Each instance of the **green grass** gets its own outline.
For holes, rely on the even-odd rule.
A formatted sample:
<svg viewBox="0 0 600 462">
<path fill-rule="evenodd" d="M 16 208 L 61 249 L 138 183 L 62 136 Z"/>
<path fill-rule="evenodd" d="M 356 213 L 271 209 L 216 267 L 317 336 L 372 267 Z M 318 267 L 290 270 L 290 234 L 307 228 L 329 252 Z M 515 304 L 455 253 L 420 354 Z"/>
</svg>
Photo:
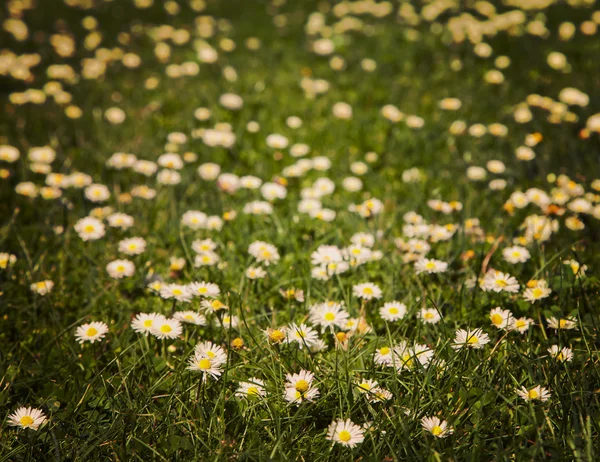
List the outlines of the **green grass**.
<svg viewBox="0 0 600 462">
<path fill-rule="evenodd" d="M 97 2 L 95 9 L 81 10 L 53 0 L 23 13 L 31 38 L 21 43 L 2 30 L 0 46 L 17 54 L 38 52 L 43 59 L 29 84 L 0 75 L 0 143 L 17 147 L 22 155 L 16 163 L 0 163 L 11 174 L 0 182 L 0 251 L 17 255 L 17 263 L 0 272 L 0 460 L 530 460 L 547 459 L 589 461 L 599 458 L 600 378 L 598 331 L 598 221 L 591 215 L 580 215 L 586 229 L 572 232 L 565 225 L 568 209 L 550 241 L 528 243 L 531 260 L 513 266 L 502 259 L 502 248 L 519 235 L 526 216 L 544 213 L 534 204 L 509 214 L 502 208 L 512 192 L 536 187 L 548 192 L 557 186 L 547 176 L 565 174 L 595 195 L 591 182 L 600 177 L 598 133 L 582 138 L 578 134 L 600 103 L 598 38 L 577 32 L 569 42 L 557 39 L 560 22 L 589 20 L 594 9 L 555 3 L 543 11 L 549 38 L 501 33 L 486 40 L 493 48 L 492 58 L 477 58 L 470 43 L 450 43 L 447 29 L 438 35 L 428 22 L 409 27 L 392 14 L 383 18 L 361 15 L 367 30 L 335 34 L 336 53 L 346 60 L 345 71 L 333 71 L 328 60 L 309 51 L 312 40 L 303 30 L 308 18 L 322 3 L 300 0 L 277 6 L 266 2 L 210 1 L 204 12 L 195 14 L 183 0 L 181 13 L 169 17 L 157 0 L 152 8 L 138 11 L 130 1 Z M 173 304 L 146 289 L 151 276 L 170 282 L 210 281 L 219 285 L 223 301 L 240 320 L 239 329 L 225 330 L 210 319 L 207 327 L 185 325 L 182 337 L 168 342 L 136 334 L 129 325 L 138 312 L 172 313 Z M 51 170 L 62 173 L 85 172 L 112 191 L 107 205 L 136 219 L 127 232 L 108 227 L 102 240 L 83 242 L 72 227 L 96 207 L 77 189 L 66 189 L 61 200 L 31 199 L 14 193 L 16 184 L 29 180 L 42 187 L 45 177 L 29 169 L 28 149 L 50 144 L 58 153 Z M 79 44 L 85 35 L 80 20 L 87 15 L 97 17 L 105 48 L 120 47 L 143 58 L 137 70 L 112 62 L 103 78 L 62 85 L 83 112 L 81 119 L 69 119 L 58 103 L 12 105 L 9 93 L 44 87 L 48 64 L 69 63 L 79 72 L 81 59 L 94 55 Z M 257 176 L 267 183 L 296 161 L 286 151 L 280 160 L 264 141 L 273 132 L 312 147 L 308 157 L 328 156 L 333 168 L 288 179 L 287 198 L 275 201 L 273 215 L 253 216 L 241 212 L 247 201 L 262 199 L 259 192 L 242 189 L 232 196 L 198 177 L 196 166 L 209 161 L 220 164 L 223 172 Z M 310 305 L 328 300 L 343 302 L 353 318 L 360 315 L 362 304 L 352 293 L 353 285 L 369 281 L 381 286 L 383 296 L 364 305 L 371 332 L 351 336 L 344 350 L 329 332 L 322 335 L 329 349 L 313 354 L 294 345 L 269 345 L 263 330 L 306 321 Z M 170 62 L 196 61 L 194 19 L 209 14 L 230 24 L 205 40 L 218 50 L 221 37 L 234 39 L 237 48 L 212 64 L 201 63 L 199 76 L 170 79 L 153 53 L 154 43 L 147 33 L 153 25 L 168 24 L 193 32 L 190 43 L 173 47 Z M 393 241 L 402 236 L 403 214 L 415 210 L 430 223 L 462 225 L 467 218 L 479 218 L 486 239 L 477 240 L 459 230 L 450 241 L 434 243 L 428 256 L 450 263 L 447 273 L 418 276 Z M 109 170 L 104 163 L 115 152 L 130 152 L 153 162 L 164 152 L 168 133 L 176 131 L 189 135 L 180 152 L 195 152 L 199 159 L 184 166 L 179 185 L 166 186 L 128 170 Z M 381 233 L 374 246 L 384 256 L 325 281 L 311 279 L 311 253 L 323 244 L 346 247 L 355 232 Z M 580 117 L 576 123 L 549 124 L 544 110 L 532 107 L 533 121 L 516 124 L 512 109 L 533 93 L 555 99 L 564 87 L 575 87 L 589 95 L 589 106 L 569 108 Z M 375 349 L 403 341 L 428 345 L 446 365 L 403 372 L 374 365 Z M 207 339 L 226 349 L 228 360 L 220 379 L 201 383 L 199 375 L 185 369 L 196 344 Z M 324 175 L 336 183 L 336 191 L 322 202 L 338 214 L 330 224 L 297 212 L 302 190 Z M 312 370 L 321 394 L 315 402 L 292 406 L 282 398 L 286 373 Z M 513 295 L 466 288 L 467 279 L 478 276 L 486 265 L 517 277 L 521 292 Z M 282 257 L 263 280 L 251 281 L 243 273 L 254 262 L 246 250 L 256 239 L 274 244 Z M 371 422 L 363 443 L 351 450 L 326 440 L 327 427 L 336 418 L 348 418 L 360 425 Z M 238 216 L 219 231 L 193 231 L 180 225 L 181 216 L 190 209 L 217 216 L 234 209 Z M 232 149 L 212 148 L 190 135 L 194 129 L 211 127 L 218 122 L 229 122 L 238 139 Z M 485 183 L 467 180 L 468 166 L 483 166 L 494 158 L 506 163 L 504 177 L 507 189 L 493 192 Z M 526 334 L 500 332 L 490 324 L 489 311 L 497 305 L 535 321 Z M 447 129 L 455 119 L 488 125 L 499 121 L 509 128 L 507 137 L 452 135 Z M 36 432 L 8 426 L 8 416 L 21 405 L 42 408 L 49 421 Z M 341 186 L 353 163 L 372 151 L 379 155 L 363 177 L 363 191 L 348 193 Z M 194 268 L 192 240 L 213 238 L 223 266 Z M 491 340 L 482 350 L 453 350 L 456 329 L 482 327 Z M 394 395 L 389 402 L 370 404 L 356 389 L 358 378 L 373 378 Z M 90 321 L 105 321 L 111 330 L 99 343 L 78 345 L 75 328 Z M 74 56 L 62 59 L 53 52 L 48 37 L 62 27 L 78 39 Z M 379 113 L 385 103 L 425 119 L 420 130 L 387 121 Z M 267 394 L 261 401 L 235 398 L 238 383 L 253 376 L 265 381 Z M 522 300 L 523 287 L 529 280 L 544 278 L 553 292 L 535 305 Z M 310 100 L 299 85 L 304 72 L 331 82 L 327 93 Z M 367 220 L 347 209 L 371 196 L 384 201 L 384 213 Z M 544 135 L 532 162 L 517 161 L 513 152 L 534 131 Z M 379 306 L 395 299 L 408 305 L 407 315 L 398 323 L 386 323 L 378 313 Z M 488 85 L 482 78 L 501 54 L 512 59 L 502 85 Z M 438 416 L 454 428 L 454 433 L 440 440 L 421 428 L 423 416 Z M 108 276 L 105 265 L 118 258 L 128 258 L 137 266 L 133 277 L 117 280 Z M 157 189 L 156 199 L 119 203 L 117 196 L 141 183 Z M 546 386 L 553 394 L 547 402 L 525 402 L 516 395 L 517 387 Z M 130 258 L 118 252 L 119 240 L 141 236 L 148 242 L 145 253 Z M 428 208 L 428 199 L 460 200 L 463 210 L 447 216 Z M 564 52 L 572 68 L 569 74 L 551 69 L 545 61 L 550 51 Z M 242 111 L 225 110 L 217 101 L 227 91 L 245 98 Z M 576 317 L 576 329 L 557 331 L 547 326 L 547 317 Z M 547 356 L 550 345 L 572 348 L 573 362 L 561 363 Z M 111 105 L 122 108 L 128 116 L 123 125 L 111 125 L 102 116 Z M 443 319 L 436 325 L 425 324 L 416 317 L 422 307 L 436 307 Z M 354 107 L 351 121 L 333 118 L 330 107 L 342 100 Z M 439 110 L 437 103 L 444 97 L 460 97 L 463 106 L 456 112 Z M 304 290 L 305 303 L 286 301 L 278 291 L 294 287 Z M 31 283 L 51 279 L 55 288 L 43 298 L 30 290 Z M 403 183 L 402 172 L 417 166 L 424 174 L 423 182 Z M 586 277 L 576 277 L 563 260 L 575 260 L 588 266 Z M 178 274 L 168 270 L 170 256 L 185 257 L 187 266 Z M 211 120 L 200 123 L 192 114 L 200 106 L 212 109 Z M 360 69 L 362 58 L 373 58 L 379 67 L 371 74 Z M 231 83 L 221 76 L 224 66 L 234 66 L 239 78 Z M 261 38 L 261 49 L 250 52 L 243 43 L 250 36 Z M 293 131 L 284 122 L 291 115 L 300 116 L 304 125 Z M 156 90 L 146 90 L 143 82 L 152 75 L 161 79 Z M 129 44 L 118 44 L 117 33 L 133 31 Z M 274 14 L 286 15 L 286 27 L 273 26 Z M 255 135 L 244 128 L 251 119 L 261 123 Z M 236 336 L 245 341 L 243 350 L 228 346 Z M 460 13 L 458 9 L 440 16 L 439 25 Z M 191 305 L 177 304 L 176 309 L 200 309 L 197 298 Z M 450 62 L 460 59 L 463 69 L 451 71 Z M 34 42 L 34 31 L 44 31 L 42 43 Z M 408 30 L 420 32 L 418 40 L 407 39 Z M 338 20 L 329 12 L 325 17 L 329 26 Z M 468 250 L 474 251 L 470 260 L 460 258 Z"/>
</svg>

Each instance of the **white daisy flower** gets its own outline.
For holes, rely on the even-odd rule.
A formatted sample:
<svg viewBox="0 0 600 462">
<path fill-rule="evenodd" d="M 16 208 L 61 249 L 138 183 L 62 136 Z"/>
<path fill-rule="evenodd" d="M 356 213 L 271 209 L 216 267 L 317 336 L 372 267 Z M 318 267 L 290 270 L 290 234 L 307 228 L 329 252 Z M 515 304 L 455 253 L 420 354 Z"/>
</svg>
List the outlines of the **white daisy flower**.
<svg viewBox="0 0 600 462">
<path fill-rule="evenodd" d="M 206 317 L 194 311 L 187 310 L 189 311 L 179 311 L 174 313 L 173 318 L 183 322 L 202 326 L 206 325 Z"/>
<path fill-rule="evenodd" d="M 502 310 L 499 306 L 490 311 L 489 315 L 492 325 L 498 329 L 505 330 L 511 328 L 514 323 L 514 319 L 512 313 L 508 310 Z"/>
<path fill-rule="evenodd" d="M 453 428 L 449 427 L 446 421 L 442 421 L 437 417 L 423 417 L 421 420 L 421 424 L 424 429 L 429 432 L 433 435 L 439 438 L 443 438 L 453 433 Z"/>
<path fill-rule="evenodd" d="M 515 293 L 519 291 L 519 285 L 518 281 L 507 273 L 503 273 L 499 271 L 489 270 L 486 274 L 481 284 L 482 291 L 491 291 L 499 293 L 503 291 L 511 293 Z"/>
<path fill-rule="evenodd" d="M 571 349 L 567 347 L 560 348 L 558 345 L 553 345 L 547 350 L 551 357 L 556 360 L 560 362 L 571 362 L 573 358 L 573 353 Z"/>
<path fill-rule="evenodd" d="M 358 284 L 353 286 L 353 294 L 358 298 L 366 300 L 377 299 L 381 298 L 382 294 L 382 290 L 375 284 L 369 282 L 365 283 Z"/>
<path fill-rule="evenodd" d="M 203 282 L 194 282 L 189 284 L 188 287 L 193 296 L 207 297 L 210 298 L 219 296 L 220 290 L 217 284 L 201 281 Z"/>
<path fill-rule="evenodd" d="M 185 285 L 175 284 L 169 284 L 163 285 L 160 289 L 160 296 L 164 299 L 174 299 L 181 302 L 190 302 L 192 298 L 192 293 L 189 287 Z"/>
<path fill-rule="evenodd" d="M 165 317 L 161 314 L 155 313 L 138 313 L 132 321 L 131 326 L 135 332 L 147 335 L 151 330 L 155 323 L 159 320 L 163 321 Z"/>
<path fill-rule="evenodd" d="M 344 310 L 340 304 L 336 303 L 323 303 L 312 306 L 310 310 L 310 322 L 318 326 L 321 326 L 325 328 L 332 328 L 336 326 L 341 328 L 345 325 L 349 317 L 348 312 Z"/>
<path fill-rule="evenodd" d="M 286 338 L 285 342 L 288 343 L 297 342 L 300 349 L 302 349 L 304 346 L 309 347 L 317 341 L 318 335 L 316 331 L 310 327 L 305 324 L 290 324 L 286 329 Z"/>
<path fill-rule="evenodd" d="M 364 432 L 363 428 L 355 424 L 349 419 L 344 420 L 339 419 L 332 422 L 328 428 L 326 439 L 345 446 L 352 448 L 364 441 Z"/>
<path fill-rule="evenodd" d="M 522 263 L 526 262 L 530 257 L 530 253 L 526 248 L 519 246 L 511 246 L 513 247 L 508 247 L 504 249 L 502 253 L 504 260 L 511 264 Z"/>
<path fill-rule="evenodd" d="M 314 376 L 311 371 L 302 370 L 296 374 L 286 374 L 286 379 L 284 397 L 290 403 L 298 404 L 304 401 L 314 401 L 319 395 L 319 390 L 313 386 Z"/>
<path fill-rule="evenodd" d="M 446 271 L 448 266 L 448 263 L 439 260 L 423 258 L 417 261 L 416 261 L 414 266 L 415 268 L 416 274 L 420 274 L 424 272 L 431 274 L 438 273 L 442 273 Z"/>
<path fill-rule="evenodd" d="M 454 345 L 451 346 L 455 349 L 470 348 L 478 349 L 483 348 L 485 344 L 489 343 L 490 340 L 487 334 L 483 332 L 482 328 L 478 328 L 473 330 L 468 330 L 460 329 L 456 331 L 456 335 L 454 341 Z"/>
<path fill-rule="evenodd" d="M 146 250 L 146 242 L 144 238 L 138 237 L 135 237 L 126 239 L 120 241 L 118 245 L 119 252 L 123 253 L 127 255 L 138 255 L 142 253 Z"/>
<path fill-rule="evenodd" d="M 248 279 L 260 279 L 264 278 L 267 274 L 265 270 L 260 267 L 251 267 L 253 266 L 246 268 L 245 274 Z"/>
<path fill-rule="evenodd" d="M 180 336 L 183 330 L 181 324 L 178 320 L 166 318 L 157 318 L 153 324 L 150 333 L 159 339 L 174 339 Z"/>
<path fill-rule="evenodd" d="M 399 320 L 403 318 L 406 314 L 407 309 L 406 305 L 397 301 L 394 301 L 385 303 L 383 307 L 380 308 L 379 312 L 381 317 L 386 321 L 390 322 L 394 322 Z"/>
<path fill-rule="evenodd" d="M 132 261 L 126 260 L 115 260 L 107 264 L 106 269 L 109 275 L 113 278 L 117 279 L 121 279 L 125 277 L 130 277 L 134 274 L 135 270 L 135 266 Z"/>
<path fill-rule="evenodd" d="M 31 291 L 43 296 L 46 295 L 51 292 L 54 286 L 54 282 L 50 280 L 44 280 L 46 281 L 42 281 L 31 284 L 30 287 Z"/>
<path fill-rule="evenodd" d="M 254 377 L 244 382 L 240 382 L 237 390 L 235 393 L 236 396 L 243 398 L 263 397 L 266 396 L 265 386 L 263 381 Z"/>
<path fill-rule="evenodd" d="M 545 388 L 539 385 L 528 390 L 526 387 L 522 387 L 516 390 L 517 395 L 526 401 L 538 400 L 542 402 L 547 401 L 551 397 L 551 393 Z"/>
<path fill-rule="evenodd" d="M 30 407 L 20 407 L 13 413 L 8 416 L 8 423 L 12 426 L 17 426 L 26 429 L 36 430 L 48 420 L 42 410 Z"/>
<path fill-rule="evenodd" d="M 433 308 L 424 308 L 416 315 L 424 322 L 430 324 L 435 324 L 440 321 L 441 317 L 437 309 Z"/>
<path fill-rule="evenodd" d="M 75 337 L 80 344 L 82 344 L 86 341 L 89 341 L 90 343 L 94 343 L 104 338 L 109 329 L 107 324 L 103 322 L 93 322 L 91 323 L 83 324 L 76 329 Z"/>
<path fill-rule="evenodd" d="M 188 359 L 188 370 L 190 370 L 202 373 L 202 381 L 206 381 L 210 377 L 217 380 L 222 373 L 223 363 L 216 359 L 212 359 L 206 356 L 200 355 L 196 353 Z"/>
<path fill-rule="evenodd" d="M 92 217 L 86 217 L 81 219 L 75 224 L 74 228 L 75 230 L 83 241 L 94 240 L 100 239 L 104 236 L 105 232 L 105 227 L 103 223 L 96 218 Z"/>
</svg>

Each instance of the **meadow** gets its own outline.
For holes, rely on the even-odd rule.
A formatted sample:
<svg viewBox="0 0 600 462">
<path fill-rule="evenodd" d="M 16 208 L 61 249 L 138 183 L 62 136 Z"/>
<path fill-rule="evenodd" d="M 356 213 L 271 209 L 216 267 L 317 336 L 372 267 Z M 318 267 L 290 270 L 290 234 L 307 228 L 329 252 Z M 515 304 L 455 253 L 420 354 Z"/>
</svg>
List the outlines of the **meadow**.
<svg viewBox="0 0 600 462">
<path fill-rule="evenodd" d="M 425 1 L 199 0 L 7 0 L 0 10 L 0 454 L 0 461 L 362 460 L 367 461 L 597 460 L 600 456 L 599 280 L 600 254 L 600 60 L 600 11 L 592 0 Z"/>
</svg>

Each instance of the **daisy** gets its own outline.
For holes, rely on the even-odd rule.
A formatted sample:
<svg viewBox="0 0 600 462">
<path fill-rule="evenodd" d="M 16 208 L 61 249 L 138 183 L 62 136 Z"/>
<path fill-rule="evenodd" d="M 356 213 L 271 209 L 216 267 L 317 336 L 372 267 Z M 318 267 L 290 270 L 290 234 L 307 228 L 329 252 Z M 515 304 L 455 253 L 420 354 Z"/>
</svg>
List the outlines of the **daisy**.
<svg viewBox="0 0 600 462">
<path fill-rule="evenodd" d="M 44 280 L 46 281 L 42 281 L 35 283 L 31 284 L 30 287 L 31 291 L 43 296 L 51 292 L 54 286 L 54 282 L 50 280 Z"/>
<path fill-rule="evenodd" d="M 321 326 L 325 328 L 332 328 L 335 326 L 342 328 L 346 323 L 349 317 L 348 312 L 344 310 L 340 304 L 331 302 L 332 303 L 324 303 L 315 305 L 311 307 L 309 316 L 310 322 L 318 326 Z"/>
<path fill-rule="evenodd" d="M 281 258 L 277 250 L 273 245 L 260 241 L 256 241 L 249 245 L 248 253 L 253 256 L 259 263 L 264 263 L 265 266 L 268 266 L 272 263 L 276 263 Z"/>
<path fill-rule="evenodd" d="M 512 314 L 509 310 L 502 310 L 499 306 L 490 311 L 489 317 L 493 326 L 499 329 L 507 329 L 512 326 L 514 320 Z"/>
<path fill-rule="evenodd" d="M 313 386 L 314 376 L 312 372 L 306 370 L 302 370 L 296 374 L 286 374 L 286 379 L 284 397 L 289 403 L 300 403 L 304 401 L 313 401 L 319 396 L 319 390 Z"/>
<path fill-rule="evenodd" d="M 229 306 L 227 306 L 217 299 L 213 299 L 209 300 L 206 299 L 201 302 L 201 306 L 205 311 L 206 313 L 210 314 L 215 313 L 221 310 L 227 310 Z"/>
<path fill-rule="evenodd" d="M 424 322 L 430 324 L 436 324 L 441 318 L 441 317 L 437 309 L 433 308 L 424 308 L 416 315 Z"/>
<path fill-rule="evenodd" d="M 254 377 L 245 382 L 240 382 L 237 390 L 235 393 L 236 396 L 244 398 L 261 397 L 265 397 L 266 393 L 263 380 Z"/>
<path fill-rule="evenodd" d="M 155 313 L 138 313 L 132 321 L 131 326 L 136 333 L 146 334 L 150 333 L 153 326 L 156 322 L 164 320 L 165 317 L 161 314 Z"/>
<path fill-rule="evenodd" d="M 507 273 L 503 273 L 499 271 L 489 270 L 486 274 L 482 282 L 481 287 L 483 291 L 492 291 L 498 293 L 503 291 L 511 293 L 515 293 L 519 291 L 519 285 L 518 281 Z"/>
<path fill-rule="evenodd" d="M 199 342 L 195 347 L 194 354 L 201 356 L 206 357 L 217 362 L 224 363 L 227 361 L 227 354 L 223 348 L 209 341 Z"/>
<path fill-rule="evenodd" d="M 162 299 L 174 299 L 178 301 L 185 302 L 191 302 L 192 294 L 188 286 L 184 285 L 176 284 L 169 284 L 162 286 L 159 293 Z"/>
<path fill-rule="evenodd" d="M 353 286 L 353 294 L 358 298 L 366 300 L 370 300 L 374 298 L 377 299 L 381 298 L 382 290 L 375 284 L 369 282 L 363 283 Z"/>
<path fill-rule="evenodd" d="M 548 297 L 552 291 L 551 289 L 547 287 L 547 283 L 543 280 L 536 281 L 536 282 L 534 287 L 530 287 L 525 290 L 523 294 L 523 298 L 527 301 L 533 304 L 537 301 Z"/>
<path fill-rule="evenodd" d="M 126 277 L 130 277 L 134 274 L 135 270 L 135 265 L 131 261 L 127 260 L 115 260 L 107 264 L 106 269 L 108 273 L 112 278 L 119 279 Z"/>
<path fill-rule="evenodd" d="M 127 255 L 138 255 L 144 252 L 146 248 L 146 242 L 143 238 L 139 237 L 135 237 L 133 238 L 125 239 L 119 242 L 118 246 L 119 252 L 124 253 Z"/>
<path fill-rule="evenodd" d="M 397 321 L 401 319 L 405 316 L 407 308 L 405 304 L 395 301 L 385 303 L 383 307 L 380 308 L 379 312 L 382 318 L 386 321 L 393 322 Z"/>
<path fill-rule="evenodd" d="M 416 274 L 420 274 L 424 272 L 431 274 L 434 273 L 442 273 L 446 271 L 448 266 L 448 263 L 439 260 L 423 258 L 417 261 L 416 261 L 414 266 L 415 268 Z"/>
<path fill-rule="evenodd" d="M 188 370 L 190 370 L 202 373 L 202 381 L 206 381 L 209 376 L 216 380 L 222 373 L 222 369 L 223 363 L 216 359 L 212 359 L 206 356 L 205 356 L 196 353 L 188 359 Z"/>
<path fill-rule="evenodd" d="M 193 296 L 208 297 L 216 297 L 220 294 L 220 290 L 217 284 L 205 282 L 194 282 L 190 284 L 189 283 L 188 287 Z"/>
<path fill-rule="evenodd" d="M 442 421 L 437 417 L 423 417 L 421 420 L 422 427 L 433 435 L 439 438 L 443 438 L 453 433 L 453 428 L 449 427 L 446 421 Z"/>
<path fill-rule="evenodd" d="M 179 311 L 174 313 L 173 318 L 183 322 L 202 326 L 206 325 L 206 318 L 202 315 L 194 311 Z"/>
<path fill-rule="evenodd" d="M 329 425 L 326 439 L 345 446 L 352 448 L 364 441 L 364 429 L 355 424 L 349 419 L 344 420 L 340 419 L 334 421 Z"/>
<path fill-rule="evenodd" d="M 509 330 L 515 330 L 522 334 L 526 332 L 533 323 L 533 319 L 524 317 L 522 317 L 517 319 L 513 319 L 511 324 L 509 328 Z"/>
<path fill-rule="evenodd" d="M 573 353 L 571 349 L 566 347 L 561 348 L 557 345 L 553 345 L 547 350 L 551 357 L 560 362 L 571 362 L 573 358 Z"/>
<path fill-rule="evenodd" d="M 358 392 L 362 394 L 367 394 L 372 392 L 372 390 L 377 388 L 378 386 L 378 382 L 373 380 L 367 379 L 362 379 L 364 380 L 359 380 L 356 385 L 357 387 Z"/>
<path fill-rule="evenodd" d="M 303 323 L 298 326 L 297 324 L 293 324 L 289 325 L 286 329 L 286 338 L 285 342 L 288 343 L 297 342 L 299 347 L 301 349 L 305 346 L 309 347 L 317 341 L 318 335 L 316 331 L 310 327 Z"/>
<path fill-rule="evenodd" d="M 391 392 L 386 389 L 379 387 L 377 387 L 372 389 L 368 396 L 369 402 L 380 402 L 389 401 L 393 396 Z"/>
<path fill-rule="evenodd" d="M 511 264 L 522 263 L 526 262 L 530 257 L 530 253 L 526 248 L 519 246 L 515 246 L 511 247 L 507 247 L 502 252 L 504 260 Z"/>
<path fill-rule="evenodd" d="M 96 218 L 92 217 L 86 217 L 77 221 L 74 227 L 75 230 L 83 241 L 94 240 L 100 239 L 104 236 L 105 232 L 105 227 L 103 223 Z"/>
<path fill-rule="evenodd" d="M 296 288 L 292 288 L 288 289 L 280 289 L 280 294 L 285 298 L 289 300 L 294 299 L 299 302 L 304 302 L 304 294 L 303 290 L 295 289 Z"/>
<path fill-rule="evenodd" d="M 82 345 L 85 341 L 89 341 L 90 343 L 94 343 L 104 338 L 109 329 L 106 323 L 102 322 L 92 322 L 79 326 L 76 330 L 75 336 L 78 342 Z"/>
<path fill-rule="evenodd" d="M 34 430 L 38 430 L 39 427 L 45 423 L 47 419 L 42 410 L 30 407 L 20 407 L 15 412 L 8 416 L 8 425 L 20 427 L 24 429 L 28 428 Z"/>
<path fill-rule="evenodd" d="M 287 327 L 283 327 L 279 328 L 267 328 L 264 332 L 265 335 L 271 344 L 278 344 L 284 342 L 287 337 L 286 331 Z"/>
<path fill-rule="evenodd" d="M 551 393 L 545 388 L 539 385 L 531 389 L 527 389 L 526 387 L 522 387 L 515 392 L 525 401 L 538 400 L 543 402 L 548 400 L 551 396 Z"/>
<path fill-rule="evenodd" d="M 264 278 L 267 274 L 265 270 L 259 267 L 248 267 L 246 270 L 245 274 L 248 279 L 260 279 Z"/>
<path fill-rule="evenodd" d="M 235 329 L 239 326 L 239 319 L 237 316 L 233 315 L 232 316 L 225 314 L 222 319 L 222 324 L 224 328 L 228 328 Z"/>
<path fill-rule="evenodd" d="M 380 365 L 391 365 L 393 361 L 392 350 L 389 346 L 385 346 L 376 350 L 376 352 L 374 356 L 374 360 L 375 364 Z"/>
<path fill-rule="evenodd" d="M 134 225 L 134 219 L 129 215 L 122 213 L 115 213 L 108 216 L 107 219 L 110 227 L 119 228 L 124 230 L 129 228 Z"/>
<path fill-rule="evenodd" d="M 219 262 L 220 258 L 215 252 L 209 251 L 195 256 L 194 265 L 196 267 L 208 266 L 212 266 Z"/>
<path fill-rule="evenodd" d="M 215 250 L 215 249 L 217 245 L 212 239 L 206 239 L 202 240 L 194 240 L 192 243 L 192 249 L 197 253 L 201 253 Z"/>
<path fill-rule="evenodd" d="M 163 317 L 161 318 L 157 318 L 153 324 L 150 333 L 159 339 L 174 339 L 181 335 L 183 329 L 182 328 L 180 321 Z"/>
<path fill-rule="evenodd" d="M 1 254 L 0 252 L 0 269 L 6 269 L 7 267 L 12 265 L 16 263 L 17 259 L 16 255 L 11 254 L 2 252 Z"/>
<path fill-rule="evenodd" d="M 557 330 L 562 329 L 569 330 L 575 328 L 577 324 L 577 320 L 574 318 L 562 318 L 558 319 L 554 317 L 547 318 L 548 326 L 553 329 Z"/>
<path fill-rule="evenodd" d="M 460 349 L 465 347 L 470 348 L 481 349 L 485 344 L 489 343 L 490 340 L 487 334 L 484 333 L 480 327 L 472 331 L 460 329 L 456 331 L 453 348 L 456 349 Z"/>
<path fill-rule="evenodd" d="M 207 216 L 205 213 L 198 211 L 189 211 L 184 213 L 181 220 L 181 224 L 190 228 L 191 229 L 196 230 L 204 228 L 206 224 Z"/>
</svg>

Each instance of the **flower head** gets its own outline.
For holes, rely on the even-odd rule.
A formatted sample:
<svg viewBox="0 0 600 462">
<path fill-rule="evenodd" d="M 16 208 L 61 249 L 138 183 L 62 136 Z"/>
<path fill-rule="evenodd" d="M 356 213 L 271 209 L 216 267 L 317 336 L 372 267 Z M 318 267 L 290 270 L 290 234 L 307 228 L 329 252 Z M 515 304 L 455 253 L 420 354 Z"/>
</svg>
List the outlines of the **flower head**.
<svg viewBox="0 0 600 462">
<path fill-rule="evenodd" d="M 339 419 L 332 422 L 328 428 L 326 439 L 345 446 L 352 448 L 364 441 L 364 432 L 363 428 L 355 424 L 349 419 L 344 420 Z"/>
<path fill-rule="evenodd" d="M 20 407 L 15 412 L 8 416 L 8 421 L 10 425 L 20 427 L 24 429 L 28 428 L 34 430 L 36 430 L 45 423 L 47 419 L 42 410 L 30 407 Z"/>
<path fill-rule="evenodd" d="M 77 328 L 75 336 L 78 342 L 82 344 L 86 341 L 93 343 L 100 340 L 105 336 L 109 329 L 106 323 L 102 322 L 93 322 L 91 323 L 83 324 Z"/>
<path fill-rule="evenodd" d="M 437 417 L 423 417 L 421 420 L 421 424 L 424 429 L 429 432 L 436 437 L 443 438 L 453 433 L 453 429 L 447 425 L 446 420 L 442 421 Z"/>
</svg>

